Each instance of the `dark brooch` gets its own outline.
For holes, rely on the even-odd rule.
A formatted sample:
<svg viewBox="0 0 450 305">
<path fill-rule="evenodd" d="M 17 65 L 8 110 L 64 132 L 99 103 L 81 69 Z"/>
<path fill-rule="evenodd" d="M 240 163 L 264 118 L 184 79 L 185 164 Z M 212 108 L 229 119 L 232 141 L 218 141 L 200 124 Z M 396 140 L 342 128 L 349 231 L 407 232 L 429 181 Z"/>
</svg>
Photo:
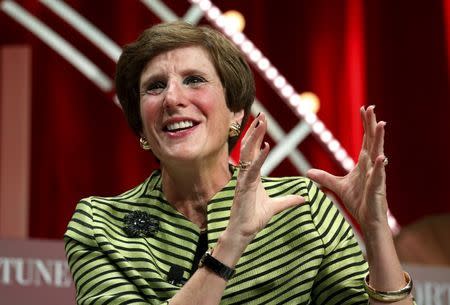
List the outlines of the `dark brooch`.
<svg viewBox="0 0 450 305">
<path fill-rule="evenodd" d="M 124 216 L 124 225 L 125 225 L 123 229 L 129 237 L 147 237 L 154 236 L 157 232 L 159 227 L 159 223 L 158 219 L 149 215 L 148 213 L 140 211 L 134 211 Z"/>
</svg>

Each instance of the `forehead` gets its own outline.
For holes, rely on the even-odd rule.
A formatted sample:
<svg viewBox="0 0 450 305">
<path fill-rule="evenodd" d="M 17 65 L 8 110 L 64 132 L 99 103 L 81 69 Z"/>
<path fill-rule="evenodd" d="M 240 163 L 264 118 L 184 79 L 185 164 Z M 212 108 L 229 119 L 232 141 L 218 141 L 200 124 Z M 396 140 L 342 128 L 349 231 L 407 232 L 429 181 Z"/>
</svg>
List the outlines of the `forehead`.
<svg viewBox="0 0 450 305">
<path fill-rule="evenodd" d="M 167 72 L 182 72 L 186 70 L 195 70 L 202 71 L 206 73 L 212 73 L 216 74 L 215 68 L 212 61 L 209 53 L 202 46 L 189 46 L 178 48 L 164 52 L 156 56 L 149 61 L 143 70 L 141 80 L 144 78 L 151 77 L 152 75 Z"/>
</svg>

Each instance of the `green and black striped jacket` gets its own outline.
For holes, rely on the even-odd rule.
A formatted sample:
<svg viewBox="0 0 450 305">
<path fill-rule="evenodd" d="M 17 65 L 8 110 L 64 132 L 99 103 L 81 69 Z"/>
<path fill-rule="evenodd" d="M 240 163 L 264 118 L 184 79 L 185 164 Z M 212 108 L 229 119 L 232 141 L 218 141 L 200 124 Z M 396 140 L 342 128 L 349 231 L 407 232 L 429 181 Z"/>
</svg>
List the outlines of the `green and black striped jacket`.
<svg viewBox="0 0 450 305">
<path fill-rule="evenodd" d="M 178 265 L 184 270 L 183 279 L 189 279 L 200 233 L 199 229 L 171 206 L 165 199 L 161 186 L 161 174 L 156 170 L 148 179 L 135 188 L 117 197 L 91 197 L 80 201 L 65 233 L 65 247 L 69 264 L 76 286 L 78 304 L 165 304 L 181 288 L 168 282 L 167 276 L 171 266 Z M 291 194 L 299 194 L 306 198 L 306 203 L 276 215 L 247 248 L 236 267 L 236 275 L 229 281 L 220 304 L 367 304 L 367 298 L 363 286 L 363 278 L 367 272 L 367 266 L 349 225 L 331 201 L 308 179 L 301 177 L 263 178 L 263 183 L 269 195 L 273 197 Z M 221 233 L 227 226 L 235 188 L 237 173 L 236 169 L 232 178 L 227 185 L 212 198 L 207 207 L 208 233 L 208 246 L 213 247 Z M 124 217 L 133 211 L 142 211 L 159 220 L 158 230 L 154 236 L 130 238 L 124 231 Z"/>
</svg>

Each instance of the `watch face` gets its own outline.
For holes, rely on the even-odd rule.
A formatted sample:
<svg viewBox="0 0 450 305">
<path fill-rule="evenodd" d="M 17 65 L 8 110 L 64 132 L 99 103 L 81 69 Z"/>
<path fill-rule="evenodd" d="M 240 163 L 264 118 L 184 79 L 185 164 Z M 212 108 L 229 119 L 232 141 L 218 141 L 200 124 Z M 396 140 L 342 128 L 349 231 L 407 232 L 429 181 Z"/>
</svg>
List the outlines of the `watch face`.
<svg viewBox="0 0 450 305">
<path fill-rule="evenodd" d="M 203 267 L 205 264 L 205 260 L 207 255 L 210 255 L 210 251 L 209 250 L 205 252 L 201 258 L 198 265 L 199 268 Z"/>
</svg>

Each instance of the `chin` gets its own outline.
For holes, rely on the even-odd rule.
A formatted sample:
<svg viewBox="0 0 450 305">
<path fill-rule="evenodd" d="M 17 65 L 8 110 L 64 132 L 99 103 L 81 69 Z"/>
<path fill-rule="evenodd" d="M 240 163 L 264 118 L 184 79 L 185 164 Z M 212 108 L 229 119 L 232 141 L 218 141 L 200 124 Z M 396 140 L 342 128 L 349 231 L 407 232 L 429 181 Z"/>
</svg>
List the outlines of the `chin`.
<svg viewBox="0 0 450 305">
<path fill-rule="evenodd" d="M 202 158 L 198 153 L 195 153 L 191 151 L 185 151 L 181 152 L 173 152 L 169 154 L 165 155 L 163 159 L 167 161 L 167 163 L 171 163 L 186 162 L 193 162 L 199 160 L 203 159 Z"/>
</svg>

